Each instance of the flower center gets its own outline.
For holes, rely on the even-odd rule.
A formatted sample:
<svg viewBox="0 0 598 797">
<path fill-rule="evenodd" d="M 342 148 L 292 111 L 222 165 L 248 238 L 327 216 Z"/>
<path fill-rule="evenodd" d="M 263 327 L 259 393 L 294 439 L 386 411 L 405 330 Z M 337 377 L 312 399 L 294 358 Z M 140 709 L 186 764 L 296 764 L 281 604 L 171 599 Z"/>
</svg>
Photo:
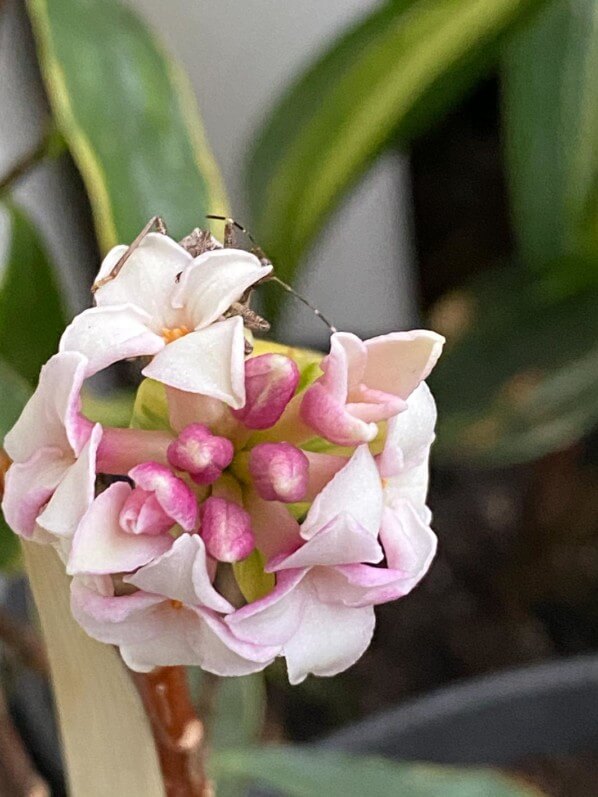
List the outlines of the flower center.
<svg viewBox="0 0 598 797">
<path fill-rule="evenodd" d="M 183 326 L 172 328 L 163 327 L 161 331 L 162 336 L 166 343 L 171 343 L 188 334 L 192 331 L 187 327 L 183 325 Z"/>
<path fill-rule="evenodd" d="M 174 609 L 182 609 L 183 607 L 183 602 L 179 600 L 173 599 L 171 600 L 170 601 L 171 607 Z"/>
</svg>

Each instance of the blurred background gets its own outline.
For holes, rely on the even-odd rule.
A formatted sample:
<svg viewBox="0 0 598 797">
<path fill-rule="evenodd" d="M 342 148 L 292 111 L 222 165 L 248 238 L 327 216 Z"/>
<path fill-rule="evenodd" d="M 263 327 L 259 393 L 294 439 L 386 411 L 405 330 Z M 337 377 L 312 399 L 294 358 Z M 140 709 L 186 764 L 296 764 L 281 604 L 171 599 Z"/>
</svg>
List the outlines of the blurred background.
<svg viewBox="0 0 598 797">
<path fill-rule="evenodd" d="M 598 16 L 595 0 L 326 0 L 303 0 L 290 6 L 273 0 L 171 0 L 167 7 L 157 0 L 0 0 L 0 434 L 11 426 L 69 317 L 90 304 L 89 286 L 105 249 L 132 240 L 148 218 L 159 212 L 175 238 L 204 223 L 205 213 L 227 212 L 248 226 L 283 278 L 314 302 L 339 327 L 364 335 L 428 325 L 447 337 L 447 351 L 430 381 L 440 412 L 429 499 L 440 543 L 438 556 L 426 580 L 405 600 L 379 608 L 375 643 L 355 668 L 331 680 L 311 678 L 291 690 L 280 667 L 222 691 L 221 738 L 238 745 L 249 740 L 315 741 L 348 727 L 326 743 L 408 759 L 503 765 L 550 795 L 595 796 L 598 779 Z M 0 615 L 3 693 L 0 716 L 0 774 L 7 749 L 29 778 L 35 769 L 61 794 L 60 764 L 43 670 L 45 666 L 27 604 L 17 545 L 6 527 L 0 529 L 3 605 Z M 264 305 L 279 340 L 324 348 L 328 334 L 316 318 L 272 286 Z M 100 383 L 89 400 L 125 424 L 130 399 L 126 371 Z M 0 794 L 32 794 L 11 770 L 0 781 L 22 783 Z M 354 724 L 383 711 L 374 724 Z"/>
</svg>

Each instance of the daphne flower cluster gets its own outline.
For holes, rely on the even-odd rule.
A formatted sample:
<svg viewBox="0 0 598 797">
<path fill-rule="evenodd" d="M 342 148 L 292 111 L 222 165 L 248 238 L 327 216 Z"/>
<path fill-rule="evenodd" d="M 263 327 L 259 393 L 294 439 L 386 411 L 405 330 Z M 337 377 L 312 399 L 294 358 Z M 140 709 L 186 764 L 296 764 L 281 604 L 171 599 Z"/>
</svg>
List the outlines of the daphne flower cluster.
<svg viewBox="0 0 598 797">
<path fill-rule="evenodd" d="M 72 613 L 91 637 L 118 646 L 128 667 L 143 672 L 162 665 L 196 665 L 220 675 L 241 675 L 259 670 L 284 655 L 292 684 L 310 674 L 333 675 L 353 664 L 368 647 L 375 625 L 374 606 L 406 595 L 426 573 L 437 547 L 426 502 L 429 451 L 434 438 L 435 404 L 424 381 L 441 353 L 443 338 L 429 331 L 394 333 L 364 341 L 349 332 L 333 333 L 328 356 L 255 340 L 244 326 L 249 289 L 270 275 L 271 266 L 250 253 L 214 243 L 198 255 L 161 233 L 150 233 L 134 248 L 116 247 L 106 256 L 97 278 L 96 306 L 75 318 L 62 337 L 59 352 L 43 367 L 37 389 L 3 444 L 12 463 L 7 473 L 2 507 L 8 524 L 25 539 L 55 547 L 72 577 Z M 80 393 L 87 378 L 119 360 L 142 357 L 142 376 L 131 428 L 110 428 L 83 415 Z"/>
</svg>

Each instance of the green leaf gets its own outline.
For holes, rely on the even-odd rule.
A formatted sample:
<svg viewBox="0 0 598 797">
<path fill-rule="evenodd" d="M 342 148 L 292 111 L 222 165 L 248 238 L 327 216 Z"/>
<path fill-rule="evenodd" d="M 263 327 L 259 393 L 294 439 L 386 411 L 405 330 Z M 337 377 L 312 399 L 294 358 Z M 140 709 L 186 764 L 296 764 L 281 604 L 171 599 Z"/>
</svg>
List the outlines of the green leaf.
<svg viewBox="0 0 598 797">
<path fill-rule="evenodd" d="M 15 423 L 30 395 L 31 389 L 25 380 L 6 363 L 0 359 L 0 394 L 3 398 L 0 402 L 0 442 L 4 436 Z M 0 511 L 0 570 L 12 569 L 18 566 L 20 562 L 20 547 L 18 538 L 8 526 Z M 3 480 L 3 470 L 7 463 L 4 459 L 4 454 L 0 450 L 0 480 Z"/>
<path fill-rule="evenodd" d="M 226 203 L 218 174 L 206 143 L 190 86 L 177 64 L 167 57 L 161 47 L 133 11 L 115 0 L 28 0 L 27 4 L 35 35 L 42 72 L 58 127 L 64 136 L 83 177 L 91 202 L 100 243 L 104 251 L 116 243 L 130 242 L 150 218 L 157 214 L 164 216 L 172 236 L 179 238 L 205 221 L 205 213 L 224 213 Z"/>
<path fill-rule="evenodd" d="M 421 764 L 397 763 L 375 756 L 361 756 L 347 753 L 283 746 L 220 752 L 214 756 L 215 777 L 248 778 L 275 789 L 290 797 L 313 797 L 320 794 L 329 797 L 388 797 L 395 794 L 404 797 L 498 797 L 538 797 L 538 792 L 519 783 L 514 779 L 482 769 L 469 770 Z"/>
<path fill-rule="evenodd" d="M 521 253 L 526 263 L 543 268 L 564 256 L 590 251 L 594 257 L 593 278 L 596 282 L 596 260 L 598 256 L 598 81 L 598 5 L 592 0 L 559 0 L 547 6 L 527 29 L 518 33 L 508 47 L 503 70 L 504 123 L 513 217 Z"/>
<path fill-rule="evenodd" d="M 300 259 L 347 188 L 360 176 L 374 157 L 392 140 L 404 145 L 433 122 L 495 61 L 504 36 L 546 0 L 396 0 L 388 2 L 350 30 L 291 87 L 280 101 L 260 135 L 250 160 L 248 176 L 249 192 L 258 240 L 273 260 L 281 277 L 291 281 Z"/>
<path fill-rule="evenodd" d="M 435 454 L 452 460 L 466 458 L 490 464 L 505 464 L 533 459 L 571 444 L 593 429 L 598 422 L 598 321 L 598 286 L 559 298 L 544 290 L 543 282 L 533 279 L 522 268 L 508 268 L 483 276 L 445 303 L 444 316 L 463 317 L 467 327 L 463 337 L 447 349 L 429 380 L 438 405 L 439 415 Z"/>
<path fill-rule="evenodd" d="M 164 384 L 151 379 L 146 378 L 140 384 L 136 395 L 129 427 L 148 430 L 170 430 L 169 414 L 166 390 Z"/>
<path fill-rule="evenodd" d="M 19 374 L 33 386 L 37 383 L 40 368 L 50 356 L 56 352 L 60 336 L 66 324 L 59 289 L 55 279 L 53 269 L 36 230 L 22 210 L 11 204 L 1 206 L 8 219 L 7 237 L 8 243 L 4 260 L 0 265 L 0 356 Z"/>
</svg>

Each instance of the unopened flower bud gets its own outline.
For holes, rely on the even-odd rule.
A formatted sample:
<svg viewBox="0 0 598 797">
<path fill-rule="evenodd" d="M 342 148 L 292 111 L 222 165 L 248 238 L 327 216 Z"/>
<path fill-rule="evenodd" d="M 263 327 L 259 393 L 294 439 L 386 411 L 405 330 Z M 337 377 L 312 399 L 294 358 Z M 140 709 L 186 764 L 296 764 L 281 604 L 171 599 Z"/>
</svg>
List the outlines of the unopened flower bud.
<svg viewBox="0 0 598 797">
<path fill-rule="evenodd" d="M 249 461 L 249 468 L 254 482 L 255 488 L 259 495 L 266 500 L 276 500 L 289 503 L 300 501 L 306 496 L 308 481 L 309 462 L 305 454 L 293 445 L 284 443 L 264 443 L 256 445 L 251 451 Z"/>
<path fill-rule="evenodd" d="M 255 546 L 255 542 L 249 514 L 237 504 L 226 499 L 212 496 L 205 500 L 200 509 L 200 533 L 205 543 L 208 553 L 217 560 L 225 562 L 234 562 L 243 559 L 251 553 Z"/>
<path fill-rule="evenodd" d="M 271 427 L 278 421 L 295 392 L 300 376 L 296 363 L 292 359 L 280 354 L 270 353 L 248 359 L 245 364 L 245 380 L 246 402 L 243 408 L 233 411 L 234 416 L 250 429 L 265 429 Z"/>
<path fill-rule="evenodd" d="M 188 472 L 195 483 L 203 485 L 211 484 L 219 478 L 223 470 L 230 465 L 234 455 L 234 447 L 229 439 L 212 434 L 206 425 L 199 423 L 194 423 L 187 426 L 170 445 L 167 453 L 168 461 L 174 468 Z"/>
<path fill-rule="evenodd" d="M 177 523 L 186 531 L 192 531 L 196 524 L 198 511 L 196 498 L 190 488 L 167 467 L 154 462 L 147 462 L 133 468 L 128 475 L 134 481 L 136 486 L 125 502 L 119 517 L 119 523 L 124 530 L 134 534 L 161 534 Z"/>
</svg>

